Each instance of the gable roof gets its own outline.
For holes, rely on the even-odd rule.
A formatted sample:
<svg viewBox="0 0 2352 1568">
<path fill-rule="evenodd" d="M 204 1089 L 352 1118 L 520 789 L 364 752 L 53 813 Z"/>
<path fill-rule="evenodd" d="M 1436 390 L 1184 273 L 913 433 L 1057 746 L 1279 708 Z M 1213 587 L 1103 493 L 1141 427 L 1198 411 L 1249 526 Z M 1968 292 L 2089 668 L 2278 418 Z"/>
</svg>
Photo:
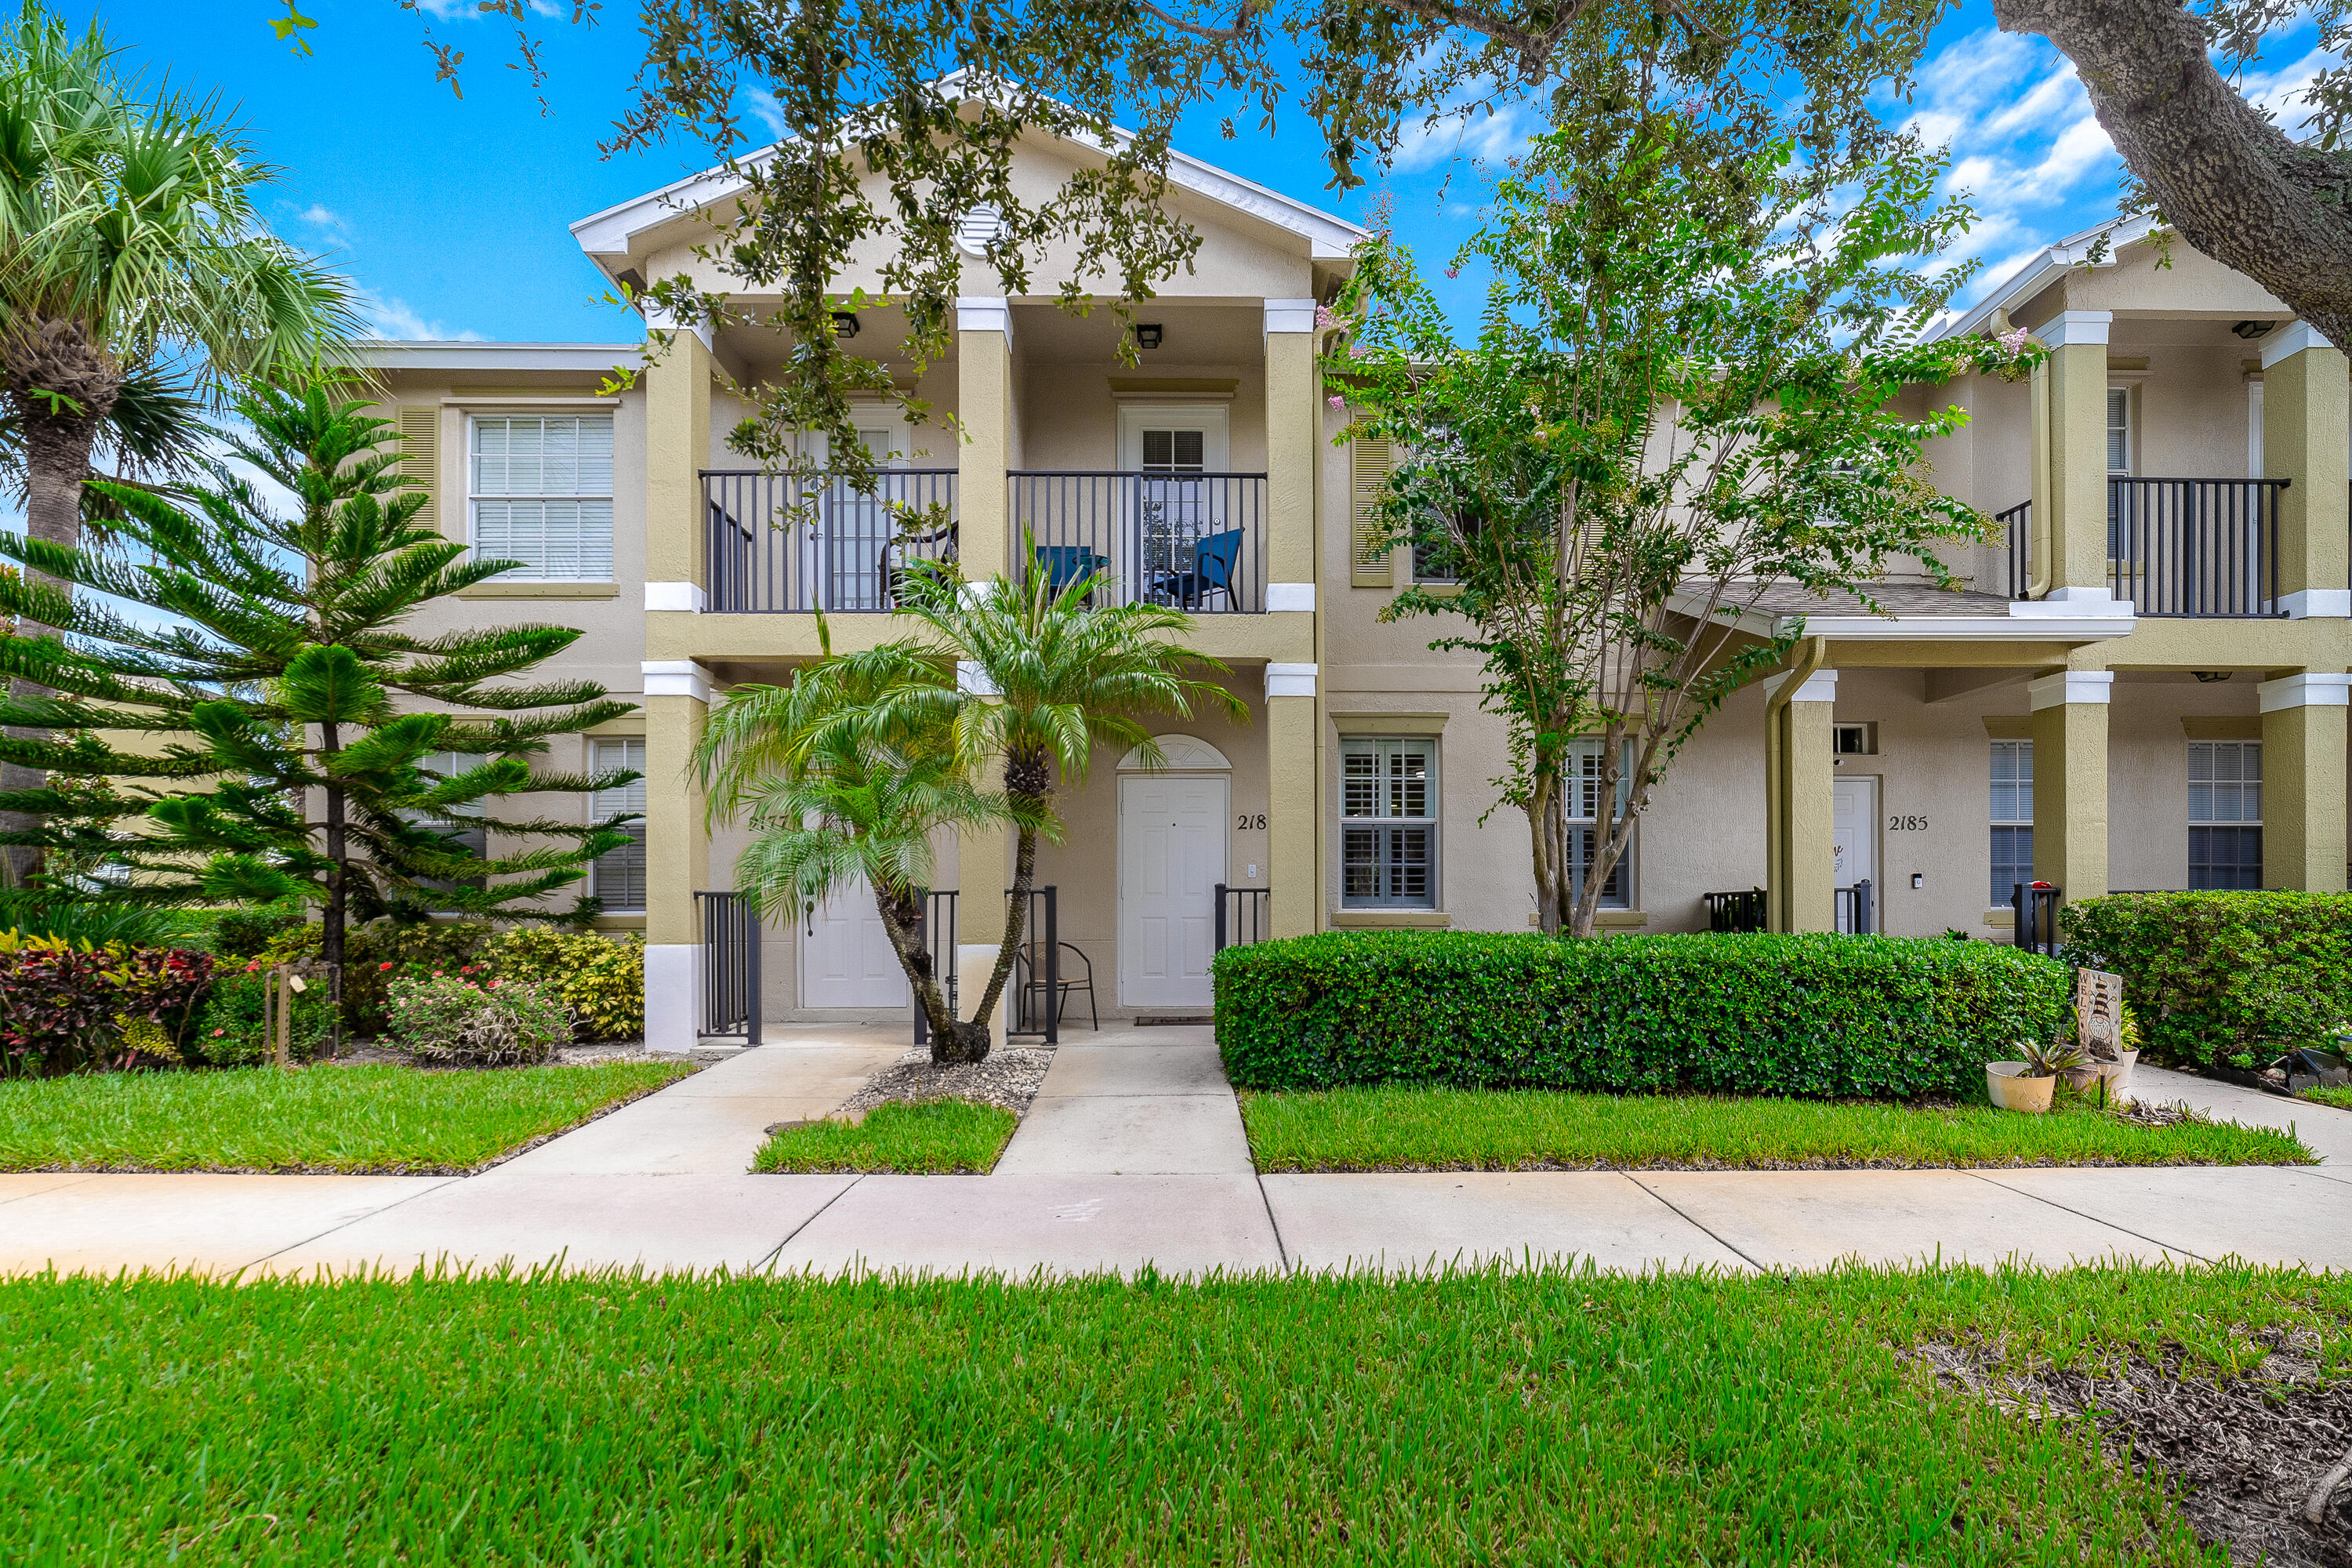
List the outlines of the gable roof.
<svg viewBox="0 0 2352 1568">
<path fill-rule="evenodd" d="M 1171 148 L 1167 170 L 1170 184 L 1307 240 L 1310 260 L 1344 260 L 1355 245 L 1370 237 L 1370 230 Z M 583 250 L 611 278 L 626 263 L 637 237 L 673 220 L 740 195 L 749 182 L 721 167 L 688 176 L 576 221 L 570 229 Z M 1055 137 L 1057 141 L 1096 152 L 1107 150 L 1096 138 Z M 755 164 L 771 157 L 785 143 L 779 142 L 739 161 Z M 1133 132 L 1113 126 L 1108 140 L 1120 149 L 1133 142 Z M 944 79 L 941 85 L 959 85 L 958 75 Z M 967 91 L 967 100 L 984 89 Z"/>
<path fill-rule="evenodd" d="M 2155 219 L 2144 215 L 2109 222 L 2068 237 L 2047 247 L 2004 279 L 1977 306 L 1957 317 L 1949 317 L 1927 334 L 1927 341 L 1973 335 L 1988 325 L 1995 312 L 2022 306 L 2071 270 L 2084 265 L 2115 266 L 2122 249 L 2148 238 L 2158 227 Z M 2022 322 L 2015 324 L 2031 328 L 2039 323 Z M 2102 239 L 2106 243 L 2103 255 L 2099 249 Z"/>
</svg>

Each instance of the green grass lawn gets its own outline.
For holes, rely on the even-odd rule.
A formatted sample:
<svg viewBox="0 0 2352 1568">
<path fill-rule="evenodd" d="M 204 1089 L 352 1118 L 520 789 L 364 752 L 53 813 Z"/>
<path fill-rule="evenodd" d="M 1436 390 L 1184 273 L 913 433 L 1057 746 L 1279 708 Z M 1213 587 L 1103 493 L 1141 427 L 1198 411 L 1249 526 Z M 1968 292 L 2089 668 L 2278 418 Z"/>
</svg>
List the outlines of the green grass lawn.
<svg viewBox="0 0 2352 1568">
<path fill-rule="evenodd" d="M 1756 1278 L 1479 1273 L 1387 1282 L 1358 1276 L 1055 1284 L 599 1278 L 353 1280 L 327 1285 L 40 1279 L 0 1284 L 0 1531 L 14 1563 L 800 1564 L 2226 1564 L 2170 1513 L 2160 1486 L 2103 1460 L 2079 1427 L 2032 1421 L 1940 1384 L 1897 1349 L 1926 1341 L 2001 1343 L 2013 1367 L 2182 1343 L 2197 1373 L 2246 1373 L 2262 1356 L 2244 1336 L 2277 1326 L 2315 1329 L 2336 1373 L 2347 1368 L 2352 1280 L 2248 1268 L 2191 1273 L 2121 1266 L 2048 1275 L 1960 1268 Z"/>
<path fill-rule="evenodd" d="M 2352 1088 L 2314 1088 L 2301 1091 L 2299 1097 L 2338 1109 L 2352 1110 Z"/>
<path fill-rule="evenodd" d="M 887 1102 L 872 1109 L 859 1123 L 821 1120 L 773 1133 L 754 1157 L 752 1171 L 759 1173 L 986 1173 L 994 1164 L 1017 1126 L 1016 1115 L 1001 1108 L 958 1099 L 937 1099 L 916 1102 Z"/>
<path fill-rule="evenodd" d="M 1992 1166 L 2028 1163 L 2311 1163 L 2311 1153 L 2285 1133 L 2229 1125 L 2136 1126 L 2071 1095 L 2052 1113 L 2034 1117 L 1976 1105 L 1940 1109 L 1774 1099 L 1636 1096 L 1382 1086 L 1316 1092 L 1244 1093 L 1241 1105 L 1256 1163 L 1264 1171 L 1685 1166 L 1779 1166 L 1813 1163 L 1927 1167 Z"/>
<path fill-rule="evenodd" d="M 94 1075 L 0 1082 L 0 1170 L 276 1171 L 445 1173 L 468 1171 L 535 1138 L 575 1125 L 598 1110 L 669 1083 L 691 1069 L 683 1062 L 631 1061 L 473 1071 L 426 1071 L 398 1066 L 313 1067 L 290 1072 L 271 1068 Z"/>
</svg>

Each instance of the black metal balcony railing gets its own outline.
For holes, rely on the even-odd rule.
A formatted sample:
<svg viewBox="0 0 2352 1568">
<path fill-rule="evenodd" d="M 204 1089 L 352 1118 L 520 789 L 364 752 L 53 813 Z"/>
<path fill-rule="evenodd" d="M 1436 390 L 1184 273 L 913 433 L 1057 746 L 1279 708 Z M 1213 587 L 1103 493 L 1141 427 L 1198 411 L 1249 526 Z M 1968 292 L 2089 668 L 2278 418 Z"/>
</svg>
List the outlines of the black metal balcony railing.
<svg viewBox="0 0 2352 1568">
<path fill-rule="evenodd" d="M 2154 616 L 2268 617 L 2277 615 L 2277 528 L 2279 499 L 2287 480 L 2150 479 L 2111 477 L 2109 482 L 2108 552 L 2113 597 L 2134 601 L 2138 614 Z"/>
<path fill-rule="evenodd" d="M 1024 534 L 1034 542 L 1042 567 L 1059 586 L 1097 572 L 1109 575 L 1111 602 L 1164 604 L 1198 613 L 1261 612 L 1265 607 L 1266 475 L 1020 471 L 1010 475 L 1015 574 L 1026 570 L 1019 557 Z"/>
<path fill-rule="evenodd" d="M 1760 932 L 1767 929 L 1768 895 L 1765 889 L 1712 892 L 1701 895 L 1708 918 L 1708 931 L 1718 933 Z"/>
<path fill-rule="evenodd" d="M 804 477 L 749 471 L 703 472 L 708 550 L 707 609 L 721 613 L 791 613 L 888 610 L 895 603 L 903 574 L 911 561 L 955 559 L 956 470 L 893 468 L 877 471 L 870 492 L 836 475 Z"/>
<path fill-rule="evenodd" d="M 2288 480 L 2138 479 L 2110 476 L 2106 547 L 2111 595 L 2132 602 L 2137 615 L 2150 617 L 2264 618 L 2277 616 L 2277 538 L 2279 498 Z M 2030 597 L 2032 507 L 2030 500 L 1994 515 L 2006 528 L 2011 599 Z"/>
<path fill-rule="evenodd" d="M 1252 945 L 1268 940 L 1271 935 L 1270 889 L 1230 886 L 1221 883 L 1214 887 L 1213 951 L 1221 952 L 1228 946 Z"/>
</svg>

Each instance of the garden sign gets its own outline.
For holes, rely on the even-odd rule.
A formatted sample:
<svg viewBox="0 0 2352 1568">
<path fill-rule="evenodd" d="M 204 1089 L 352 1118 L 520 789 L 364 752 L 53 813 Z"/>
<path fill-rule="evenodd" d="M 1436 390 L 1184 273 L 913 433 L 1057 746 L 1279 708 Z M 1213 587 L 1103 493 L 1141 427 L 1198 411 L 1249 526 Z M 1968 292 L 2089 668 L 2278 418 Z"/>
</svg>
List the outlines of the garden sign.
<svg viewBox="0 0 2352 1568">
<path fill-rule="evenodd" d="M 2077 971 L 2075 1007 L 2080 1048 L 2094 1059 L 2110 1061 L 2121 1060 L 2121 1023 L 2124 992 L 2122 976 L 2084 967 Z"/>
</svg>

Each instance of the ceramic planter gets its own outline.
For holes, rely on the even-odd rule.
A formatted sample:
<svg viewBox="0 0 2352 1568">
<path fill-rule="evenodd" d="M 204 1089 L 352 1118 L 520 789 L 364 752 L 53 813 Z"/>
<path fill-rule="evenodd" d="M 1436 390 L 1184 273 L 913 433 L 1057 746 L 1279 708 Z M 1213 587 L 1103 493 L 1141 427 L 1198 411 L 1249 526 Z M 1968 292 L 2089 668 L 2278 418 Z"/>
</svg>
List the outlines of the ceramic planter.
<svg viewBox="0 0 2352 1568">
<path fill-rule="evenodd" d="M 2068 1069 L 2063 1075 L 2070 1086 L 2077 1090 L 2091 1091 L 2100 1079 L 2105 1078 L 2108 1096 L 2114 1098 L 2128 1089 L 2138 1053 L 2136 1049 L 2120 1052 L 2120 1059 L 2115 1062 L 2094 1062 L 2079 1068 Z"/>
<path fill-rule="evenodd" d="M 1987 1089 L 1994 1107 L 2034 1114 L 2048 1112 L 2052 1105 L 2057 1080 L 2055 1074 L 2036 1078 L 2024 1076 L 2027 1064 L 2021 1061 L 1995 1061 L 1986 1065 Z"/>
</svg>

